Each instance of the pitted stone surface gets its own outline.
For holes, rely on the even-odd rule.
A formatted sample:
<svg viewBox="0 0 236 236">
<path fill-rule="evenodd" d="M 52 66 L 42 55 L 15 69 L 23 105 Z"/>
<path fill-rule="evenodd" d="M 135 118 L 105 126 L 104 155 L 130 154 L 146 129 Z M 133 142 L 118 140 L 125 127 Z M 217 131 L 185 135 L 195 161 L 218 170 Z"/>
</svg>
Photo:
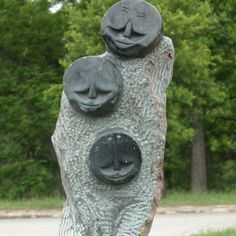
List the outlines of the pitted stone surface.
<svg viewBox="0 0 236 236">
<path fill-rule="evenodd" d="M 109 54 L 103 54 L 116 64 L 123 78 L 123 94 L 116 111 L 104 117 L 85 117 L 76 112 L 71 106 L 64 93 L 62 95 L 60 112 L 55 131 L 52 137 L 52 141 L 59 161 L 63 183 L 67 197 L 60 232 L 60 236 L 143 236 L 148 235 L 155 212 L 156 207 L 160 197 L 161 182 L 160 177 L 160 166 L 163 161 L 166 130 L 166 90 L 170 82 L 172 75 L 174 51 L 172 41 L 164 36 L 158 47 L 144 58 L 120 60 Z M 120 128 L 124 130 L 138 142 L 142 155 L 142 165 L 138 176 L 130 182 L 124 185 L 108 185 L 98 180 L 91 172 L 87 163 L 89 152 L 96 139 L 98 133 L 102 132 L 108 128 Z"/>
</svg>

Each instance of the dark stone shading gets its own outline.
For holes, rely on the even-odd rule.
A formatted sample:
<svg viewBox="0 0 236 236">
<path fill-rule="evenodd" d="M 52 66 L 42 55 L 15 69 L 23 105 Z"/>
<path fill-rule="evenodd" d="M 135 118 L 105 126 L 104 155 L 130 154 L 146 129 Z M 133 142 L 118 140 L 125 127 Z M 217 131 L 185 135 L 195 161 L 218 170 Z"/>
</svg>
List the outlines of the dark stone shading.
<svg viewBox="0 0 236 236">
<path fill-rule="evenodd" d="M 104 134 L 99 137 L 92 147 L 90 151 L 89 160 L 89 166 L 94 175 L 100 180 L 105 183 L 117 185 L 127 183 L 133 179 L 138 173 L 141 167 L 142 158 L 141 157 L 141 152 L 138 145 L 135 140 L 126 134 L 122 133 L 118 131 L 111 131 L 108 133 Z"/>
<path fill-rule="evenodd" d="M 105 15 L 102 24 L 101 28 L 104 40 L 106 44 L 108 50 L 115 54 L 126 57 L 142 57 L 153 50 L 157 45 L 160 41 L 162 37 L 162 33 L 163 25 L 161 16 L 157 9 L 148 3 L 142 0 L 122 0 L 111 7 Z"/>
<path fill-rule="evenodd" d="M 85 115 L 102 115 L 113 109 L 117 103 L 120 97 L 122 90 L 123 85 L 121 76 L 118 70 L 115 65 L 103 57 L 95 56 L 88 57 L 82 58 L 76 61 L 69 67 L 65 73 L 64 78 L 64 90 L 67 97 L 72 107 L 77 111 Z"/>
</svg>

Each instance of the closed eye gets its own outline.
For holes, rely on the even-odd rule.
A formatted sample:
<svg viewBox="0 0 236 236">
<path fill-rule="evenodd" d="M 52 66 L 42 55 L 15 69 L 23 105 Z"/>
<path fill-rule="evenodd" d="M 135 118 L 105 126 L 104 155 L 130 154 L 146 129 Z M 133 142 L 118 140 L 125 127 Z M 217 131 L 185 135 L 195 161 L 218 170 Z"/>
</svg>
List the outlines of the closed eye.
<svg viewBox="0 0 236 236">
<path fill-rule="evenodd" d="M 108 94 L 112 92 L 113 91 L 107 90 L 96 88 L 97 93 L 100 94 Z"/>
<path fill-rule="evenodd" d="M 111 26 L 110 25 L 110 29 L 114 32 L 119 33 L 121 33 L 125 31 L 125 27 L 118 29 Z"/>
<path fill-rule="evenodd" d="M 120 163 L 123 165 L 127 166 L 133 164 L 133 162 L 126 160 L 120 160 Z"/>
<path fill-rule="evenodd" d="M 137 31 L 132 30 L 131 35 L 133 36 L 131 38 L 137 39 L 142 37 L 146 34 L 135 32 Z M 115 33 L 119 33 L 117 34 L 122 33 L 125 31 L 125 27 L 123 28 L 117 29 L 111 26 L 110 25 L 110 29 Z"/>
<path fill-rule="evenodd" d="M 112 168 L 113 164 L 113 160 L 112 159 L 102 164 L 100 164 L 100 167 L 101 169 L 105 169 Z"/>
<path fill-rule="evenodd" d="M 132 32 L 132 36 L 137 37 L 141 37 L 145 35 L 145 34 L 140 33 L 133 31 Z"/>
<path fill-rule="evenodd" d="M 84 95 L 88 94 L 90 89 L 88 88 L 86 89 L 81 91 L 79 90 L 75 91 L 76 94 L 80 95 Z"/>
<path fill-rule="evenodd" d="M 100 89 L 96 87 L 96 93 L 98 94 L 105 95 L 110 93 L 113 91 L 108 90 Z M 85 95 L 89 94 L 90 88 L 86 88 L 88 89 L 80 90 L 75 91 L 76 94 L 81 95 Z"/>
</svg>

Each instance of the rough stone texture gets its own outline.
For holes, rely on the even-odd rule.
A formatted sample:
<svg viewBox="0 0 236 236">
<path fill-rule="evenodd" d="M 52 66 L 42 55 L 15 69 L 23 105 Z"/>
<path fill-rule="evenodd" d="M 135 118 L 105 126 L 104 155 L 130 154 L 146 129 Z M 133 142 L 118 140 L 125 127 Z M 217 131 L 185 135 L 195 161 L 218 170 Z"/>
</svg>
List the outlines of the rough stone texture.
<svg viewBox="0 0 236 236">
<path fill-rule="evenodd" d="M 108 58 L 118 66 L 123 78 L 124 88 L 119 105 L 115 111 L 107 116 L 94 118 L 82 116 L 72 108 L 64 93 L 62 95 L 60 112 L 55 131 L 52 137 L 52 141 L 59 161 L 63 183 L 67 197 L 67 202 L 65 203 L 63 217 L 60 229 L 60 236 L 144 236 L 148 235 L 159 199 L 161 190 L 160 167 L 163 161 L 166 131 L 166 90 L 171 80 L 172 75 L 174 52 L 172 41 L 164 36 L 158 47 L 144 58 L 121 60 L 109 54 L 101 55 Z M 127 184 L 123 185 L 108 185 L 101 182 L 91 173 L 87 164 L 90 149 L 99 133 L 108 128 L 120 128 L 124 130 L 138 142 L 142 155 L 142 164 L 140 172 L 136 178 Z"/>
</svg>

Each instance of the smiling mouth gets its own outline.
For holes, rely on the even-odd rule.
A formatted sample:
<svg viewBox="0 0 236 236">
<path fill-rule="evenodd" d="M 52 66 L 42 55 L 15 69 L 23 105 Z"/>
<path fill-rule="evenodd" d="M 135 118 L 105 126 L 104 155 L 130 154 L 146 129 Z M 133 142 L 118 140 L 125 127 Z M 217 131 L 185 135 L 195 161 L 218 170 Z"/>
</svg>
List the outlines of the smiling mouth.
<svg viewBox="0 0 236 236">
<path fill-rule="evenodd" d="M 126 49 L 124 48 L 128 48 L 133 45 L 132 44 L 132 43 L 127 42 L 120 40 L 114 40 L 114 44 L 119 48 Z"/>
<path fill-rule="evenodd" d="M 99 107 L 100 109 L 101 105 L 89 104 L 80 104 L 80 106 L 81 110 L 86 112 L 87 111 L 96 111 Z"/>
</svg>

